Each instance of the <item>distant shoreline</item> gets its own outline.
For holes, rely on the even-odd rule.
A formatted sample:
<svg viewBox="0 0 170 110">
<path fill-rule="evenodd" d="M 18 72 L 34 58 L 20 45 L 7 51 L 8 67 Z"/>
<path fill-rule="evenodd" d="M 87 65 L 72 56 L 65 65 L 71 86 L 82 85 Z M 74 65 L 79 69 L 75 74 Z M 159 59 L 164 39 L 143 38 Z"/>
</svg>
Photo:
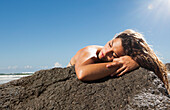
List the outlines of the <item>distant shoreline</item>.
<svg viewBox="0 0 170 110">
<path fill-rule="evenodd" d="M 35 72 L 23 72 L 21 73 L 0 73 L 0 75 L 31 75 Z"/>
<path fill-rule="evenodd" d="M 0 76 L 0 84 L 3 84 L 11 81 L 14 80 L 20 79 L 22 77 L 26 77 L 31 75 L 32 74 L 27 75 L 29 74 L 26 75 L 24 74 L 21 75 L 17 74 L 16 75 L 10 74 L 11 75 L 5 74 L 1 75 Z"/>
</svg>

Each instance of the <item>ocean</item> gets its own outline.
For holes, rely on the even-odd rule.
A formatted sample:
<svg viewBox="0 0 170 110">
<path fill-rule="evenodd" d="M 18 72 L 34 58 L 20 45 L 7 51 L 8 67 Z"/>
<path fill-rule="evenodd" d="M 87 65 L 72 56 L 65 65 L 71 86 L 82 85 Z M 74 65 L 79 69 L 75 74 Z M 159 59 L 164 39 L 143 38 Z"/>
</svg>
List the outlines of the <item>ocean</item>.
<svg viewBox="0 0 170 110">
<path fill-rule="evenodd" d="M 20 79 L 21 77 L 25 77 L 33 74 L 33 72 L 24 72 L 20 73 L 0 73 L 0 84 L 6 83 L 10 81 Z"/>
<path fill-rule="evenodd" d="M 10 81 L 20 79 L 21 77 L 25 77 L 33 74 L 33 72 L 25 72 L 21 73 L 0 73 L 0 84 L 6 83 Z M 170 72 L 167 73 L 169 73 L 168 76 L 169 84 L 170 82 Z"/>
</svg>

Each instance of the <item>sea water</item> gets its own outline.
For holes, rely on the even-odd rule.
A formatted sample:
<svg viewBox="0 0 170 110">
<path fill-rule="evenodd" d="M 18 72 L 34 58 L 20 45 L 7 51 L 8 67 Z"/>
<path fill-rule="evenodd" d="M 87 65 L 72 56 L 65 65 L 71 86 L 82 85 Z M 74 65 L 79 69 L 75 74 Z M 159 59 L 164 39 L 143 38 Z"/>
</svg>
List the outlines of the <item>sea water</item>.
<svg viewBox="0 0 170 110">
<path fill-rule="evenodd" d="M 34 73 L 31 72 L 27 73 L 23 72 L 25 73 L 0 73 L 0 84 L 6 83 L 10 81 L 20 79 L 21 77 L 25 77 L 30 75 Z"/>
</svg>

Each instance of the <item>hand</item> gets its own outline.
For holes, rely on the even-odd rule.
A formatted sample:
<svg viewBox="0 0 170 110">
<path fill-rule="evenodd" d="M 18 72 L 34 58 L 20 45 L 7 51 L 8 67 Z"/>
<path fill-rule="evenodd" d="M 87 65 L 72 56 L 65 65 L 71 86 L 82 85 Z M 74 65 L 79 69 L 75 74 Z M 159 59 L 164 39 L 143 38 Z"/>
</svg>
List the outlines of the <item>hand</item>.
<svg viewBox="0 0 170 110">
<path fill-rule="evenodd" d="M 115 66 L 119 66 L 120 67 L 118 70 L 117 69 L 115 73 L 111 74 L 111 76 L 115 76 L 113 75 L 117 74 L 117 76 L 120 76 L 127 72 L 135 69 L 139 67 L 138 63 L 133 60 L 130 56 L 124 56 L 117 58 L 113 59 L 113 60 L 112 64 L 109 64 L 105 66 L 108 68 Z"/>
</svg>

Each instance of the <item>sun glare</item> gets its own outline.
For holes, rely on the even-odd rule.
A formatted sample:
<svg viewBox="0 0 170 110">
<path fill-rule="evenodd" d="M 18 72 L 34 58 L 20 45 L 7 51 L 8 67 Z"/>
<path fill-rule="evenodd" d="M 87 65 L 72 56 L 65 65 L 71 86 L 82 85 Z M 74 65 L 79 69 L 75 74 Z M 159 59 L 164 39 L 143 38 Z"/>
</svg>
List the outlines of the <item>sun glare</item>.
<svg viewBox="0 0 170 110">
<path fill-rule="evenodd" d="M 153 13 L 155 17 L 156 16 L 158 18 L 169 19 L 170 15 L 170 0 L 155 0 L 151 1 L 152 2 L 148 5 L 147 9 L 148 7 L 148 11 L 151 11 L 152 15 Z"/>
<path fill-rule="evenodd" d="M 161 22 L 163 24 L 161 25 L 170 23 L 170 0 L 149 0 L 147 1 L 142 1 L 141 3 L 132 14 L 132 16 L 135 15 L 137 16 L 137 18 L 141 19 L 141 24 L 144 24 L 149 21 L 149 23 L 153 23 L 155 26 L 159 23 Z"/>
</svg>

